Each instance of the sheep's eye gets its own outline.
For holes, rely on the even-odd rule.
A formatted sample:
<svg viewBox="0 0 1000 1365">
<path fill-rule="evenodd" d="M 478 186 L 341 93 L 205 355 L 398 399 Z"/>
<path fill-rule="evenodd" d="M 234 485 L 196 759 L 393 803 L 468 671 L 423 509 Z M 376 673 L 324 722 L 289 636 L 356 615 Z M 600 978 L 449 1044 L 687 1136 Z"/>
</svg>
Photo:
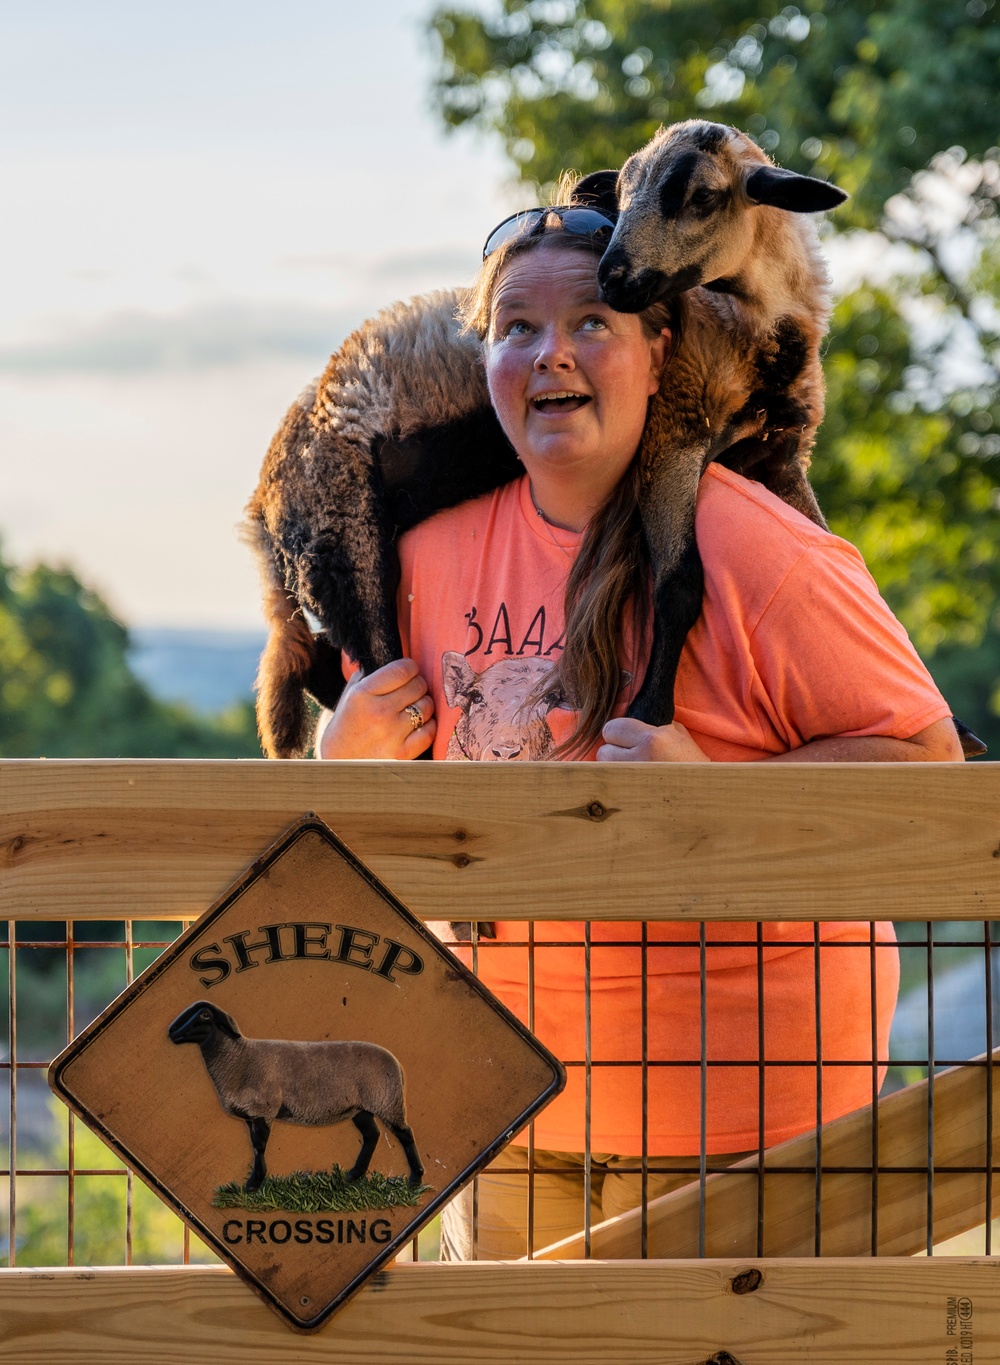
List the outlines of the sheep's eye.
<svg viewBox="0 0 1000 1365">
<path fill-rule="evenodd" d="M 468 700 L 471 705 L 475 705 L 483 703 L 484 699 L 482 692 L 478 689 L 472 689 L 468 694 Z"/>
<path fill-rule="evenodd" d="M 700 187 L 693 192 L 690 198 L 689 202 L 692 207 L 701 208 L 706 207 L 713 203 L 716 199 L 716 192 L 707 187 Z"/>
<path fill-rule="evenodd" d="M 210 1020 L 211 1016 L 208 1010 L 204 1010 L 199 1013 L 199 1018 L 203 1020 Z"/>
</svg>

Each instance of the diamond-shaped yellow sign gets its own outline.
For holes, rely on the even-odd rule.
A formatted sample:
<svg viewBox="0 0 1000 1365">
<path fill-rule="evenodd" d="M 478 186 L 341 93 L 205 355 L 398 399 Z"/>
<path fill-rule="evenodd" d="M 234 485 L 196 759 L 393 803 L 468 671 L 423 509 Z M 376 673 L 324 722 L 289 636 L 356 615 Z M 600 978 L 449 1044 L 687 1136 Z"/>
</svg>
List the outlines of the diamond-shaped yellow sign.
<svg viewBox="0 0 1000 1365">
<path fill-rule="evenodd" d="M 163 1199 L 295 1328 L 314 1330 L 453 1196 L 565 1083 L 563 1067 L 351 853 L 320 820 L 309 817 L 298 823 L 53 1062 L 48 1077 L 53 1088 Z"/>
</svg>

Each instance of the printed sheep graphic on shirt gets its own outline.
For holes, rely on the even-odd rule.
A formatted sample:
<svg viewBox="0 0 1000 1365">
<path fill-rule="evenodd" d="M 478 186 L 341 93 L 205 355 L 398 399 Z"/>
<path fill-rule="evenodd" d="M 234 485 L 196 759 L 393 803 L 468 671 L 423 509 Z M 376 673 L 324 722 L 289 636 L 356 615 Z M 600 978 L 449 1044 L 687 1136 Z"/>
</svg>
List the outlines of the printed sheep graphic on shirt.
<svg viewBox="0 0 1000 1365">
<path fill-rule="evenodd" d="M 462 712 L 448 745 L 447 758 L 475 761 L 537 761 L 550 757 L 556 746 L 546 717 L 552 709 L 574 709 L 560 689 L 554 689 L 535 704 L 525 701 L 552 668 L 552 662 L 539 657 L 506 657 L 477 673 L 463 654 L 449 650 L 442 657 L 443 688 L 448 704 Z"/>
</svg>

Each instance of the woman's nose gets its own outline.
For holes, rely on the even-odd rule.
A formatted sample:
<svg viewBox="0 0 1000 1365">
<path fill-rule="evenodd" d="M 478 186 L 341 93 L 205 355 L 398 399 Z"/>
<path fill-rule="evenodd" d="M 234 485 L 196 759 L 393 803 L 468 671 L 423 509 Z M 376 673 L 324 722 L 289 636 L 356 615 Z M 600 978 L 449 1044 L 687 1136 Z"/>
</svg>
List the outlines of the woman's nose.
<svg viewBox="0 0 1000 1365">
<path fill-rule="evenodd" d="M 539 338 L 540 343 L 535 357 L 534 366 L 535 371 L 569 370 L 575 366 L 575 358 L 570 338 L 565 333 L 555 329 L 546 329 Z"/>
</svg>

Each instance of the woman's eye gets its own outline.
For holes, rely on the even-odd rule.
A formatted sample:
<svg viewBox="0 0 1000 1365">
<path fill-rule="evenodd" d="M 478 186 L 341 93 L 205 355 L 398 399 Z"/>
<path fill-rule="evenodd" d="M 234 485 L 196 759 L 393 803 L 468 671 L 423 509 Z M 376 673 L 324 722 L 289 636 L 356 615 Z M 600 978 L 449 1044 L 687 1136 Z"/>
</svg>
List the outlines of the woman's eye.
<svg viewBox="0 0 1000 1365">
<path fill-rule="evenodd" d="M 530 324 L 523 320 L 515 320 L 511 322 L 506 323 L 501 327 L 500 334 L 503 337 L 527 335 L 530 331 Z"/>
<path fill-rule="evenodd" d="M 584 330 L 604 330 L 607 326 L 606 319 L 596 315 L 586 318 L 583 325 Z"/>
</svg>

